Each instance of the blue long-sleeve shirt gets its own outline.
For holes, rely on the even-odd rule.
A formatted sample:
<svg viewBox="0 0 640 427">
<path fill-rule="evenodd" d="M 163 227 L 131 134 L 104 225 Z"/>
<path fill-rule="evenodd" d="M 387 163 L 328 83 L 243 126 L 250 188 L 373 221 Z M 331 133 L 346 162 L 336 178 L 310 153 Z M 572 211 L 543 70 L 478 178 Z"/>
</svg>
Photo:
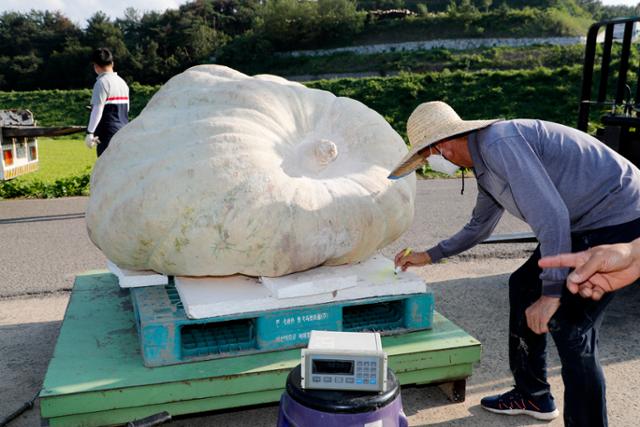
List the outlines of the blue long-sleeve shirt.
<svg viewBox="0 0 640 427">
<path fill-rule="evenodd" d="M 505 210 L 529 224 L 539 242 L 542 257 L 571 251 L 571 233 L 626 223 L 640 217 L 640 171 L 628 161 L 593 137 L 578 130 L 554 123 L 535 120 L 520 119 L 498 122 L 480 131 L 470 134 L 468 143 L 479 190 L 476 204 L 470 221 L 457 234 L 427 250 L 433 262 L 457 254 L 474 246 L 490 235 Z M 545 269 L 540 276 L 543 283 L 543 295 L 559 297 L 568 273 L 566 269 Z"/>
</svg>

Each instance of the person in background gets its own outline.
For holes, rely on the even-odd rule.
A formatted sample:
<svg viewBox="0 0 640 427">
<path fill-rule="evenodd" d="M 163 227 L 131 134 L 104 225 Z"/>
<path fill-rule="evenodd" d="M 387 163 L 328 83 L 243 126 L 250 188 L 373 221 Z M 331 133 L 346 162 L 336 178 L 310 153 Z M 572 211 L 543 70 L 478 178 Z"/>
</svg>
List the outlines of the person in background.
<svg viewBox="0 0 640 427">
<path fill-rule="evenodd" d="M 628 243 L 597 246 L 578 253 L 567 253 L 541 258 L 538 263 L 541 268 L 555 268 L 570 267 L 576 269 L 567 276 L 567 289 L 574 294 L 578 293 L 585 298 L 591 298 L 597 301 L 601 299 L 605 293 L 615 291 L 631 284 L 640 278 L 640 238 Z"/>
<path fill-rule="evenodd" d="M 431 102 L 419 105 L 407 121 L 407 133 L 413 149 L 388 176 L 394 180 L 411 173 L 426 162 L 436 171 L 452 174 L 460 167 L 472 168 L 476 177 L 478 196 L 470 221 L 458 233 L 423 252 L 399 251 L 394 263 L 404 270 L 410 266 L 422 266 L 461 253 L 488 238 L 505 210 L 528 224 L 540 243 L 531 256 L 509 279 L 509 363 L 516 387 L 504 393 L 483 398 L 480 405 L 488 411 L 508 415 L 526 414 L 538 419 L 549 420 L 559 416 L 547 378 L 547 331 L 553 337 L 561 360 L 564 389 L 564 422 L 567 427 L 600 427 L 608 425 L 604 373 L 598 357 L 598 336 L 604 313 L 614 294 L 608 293 L 597 302 L 568 292 L 565 285 L 569 269 L 540 268 L 538 262 L 542 256 L 553 256 L 561 253 L 582 251 L 597 245 L 624 243 L 640 238 L 640 170 L 624 158 L 588 134 L 556 123 L 528 119 L 464 121 L 449 106 L 442 102 Z"/>
<path fill-rule="evenodd" d="M 113 71 L 114 63 L 112 54 L 108 48 L 97 48 L 92 52 L 91 61 L 95 72 L 98 76 L 94 86 L 91 101 L 91 113 L 85 140 L 87 147 L 91 149 L 97 146 L 97 153 L 98 157 L 106 150 L 113 135 L 128 123 L 129 101 L 129 88 L 125 81 Z"/>
</svg>

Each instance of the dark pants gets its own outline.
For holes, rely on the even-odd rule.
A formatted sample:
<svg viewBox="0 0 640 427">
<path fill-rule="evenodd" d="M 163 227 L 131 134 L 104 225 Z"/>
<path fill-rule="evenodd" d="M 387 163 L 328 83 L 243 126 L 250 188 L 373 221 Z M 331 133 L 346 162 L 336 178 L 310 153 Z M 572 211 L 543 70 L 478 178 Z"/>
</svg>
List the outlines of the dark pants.
<svg viewBox="0 0 640 427">
<path fill-rule="evenodd" d="M 549 323 L 550 332 L 555 342 L 562 364 L 562 376 L 565 388 L 564 405 L 564 416 L 565 426 L 607 426 L 605 381 L 598 355 L 598 334 L 606 307 L 613 297 L 614 293 L 608 293 L 598 302 L 572 294 L 564 288 L 560 307 Z M 538 246 L 529 260 L 510 276 L 509 280 L 510 314 L 509 358 L 517 389 L 526 394 L 538 396 L 551 392 L 546 375 L 546 334 L 537 335 L 528 328 L 525 314 L 525 310 L 541 297 L 542 282 L 539 278 L 541 271 L 537 264 L 540 257 L 540 251 Z M 572 234 L 572 251 L 577 252 L 597 245 L 628 242 L 640 237 L 640 219 L 625 224 Z"/>
<path fill-rule="evenodd" d="M 128 108 L 126 104 L 109 104 L 104 106 L 103 115 L 94 133 L 100 140 L 100 142 L 97 146 L 97 156 L 100 157 L 102 153 L 106 150 L 113 136 L 123 127 L 128 123 Z"/>
<path fill-rule="evenodd" d="M 100 132 L 99 134 L 97 131 L 95 135 L 99 138 L 100 142 L 96 147 L 96 151 L 97 157 L 100 157 L 102 154 L 107 148 L 109 144 L 111 139 L 115 133 L 116 132 Z"/>
</svg>

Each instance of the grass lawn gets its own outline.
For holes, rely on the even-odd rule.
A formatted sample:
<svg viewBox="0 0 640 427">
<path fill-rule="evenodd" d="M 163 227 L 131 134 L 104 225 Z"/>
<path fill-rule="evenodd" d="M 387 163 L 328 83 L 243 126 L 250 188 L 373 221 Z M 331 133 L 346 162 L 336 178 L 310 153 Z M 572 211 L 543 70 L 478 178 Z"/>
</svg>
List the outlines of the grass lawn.
<svg viewBox="0 0 640 427">
<path fill-rule="evenodd" d="M 39 171 L 24 175 L 14 179 L 18 182 L 31 182 L 38 180 L 47 183 L 52 183 L 57 179 L 79 175 L 92 167 L 96 159 L 96 154 L 95 150 L 90 150 L 85 147 L 83 136 L 56 138 L 38 138 L 39 160 Z"/>
</svg>

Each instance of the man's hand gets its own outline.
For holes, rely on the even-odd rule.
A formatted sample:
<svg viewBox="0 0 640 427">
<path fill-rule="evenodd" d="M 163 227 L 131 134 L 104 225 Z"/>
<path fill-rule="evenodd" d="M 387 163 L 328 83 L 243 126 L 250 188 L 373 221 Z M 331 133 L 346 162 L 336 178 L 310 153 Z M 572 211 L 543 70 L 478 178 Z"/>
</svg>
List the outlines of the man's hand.
<svg viewBox="0 0 640 427">
<path fill-rule="evenodd" d="M 98 144 L 100 143 L 99 138 L 95 136 L 91 133 L 88 133 L 85 138 L 85 143 L 87 147 L 87 148 L 92 149 Z"/>
<path fill-rule="evenodd" d="M 406 248 L 396 254 L 394 261 L 396 267 L 400 267 L 402 271 L 406 271 L 407 268 L 411 266 L 423 266 L 432 263 L 430 256 L 425 252 L 409 252 L 409 254 L 405 256 Z"/>
<path fill-rule="evenodd" d="M 525 310 L 528 326 L 532 331 L 538 334 L 542 334 L 548 332 L 548 322 L 558 309 L 560 305 L 560 298 L 543 296 Z"/>
<path fill-rule="evenodd" d="M 582 252 L 571 254 L 564 254 L 542 258 L 539 262 L 539 266 L 543 268 L 562 267 L 573 267 L 576 269 L 567 276 L 567 288 L 574 294 L 579 293 L 582 297 L 600 300 L 604 293 L 614 291 L 632 283 L 640 277 L 640 238 L 632 243 L 598 246 Z"/>
</svg>

